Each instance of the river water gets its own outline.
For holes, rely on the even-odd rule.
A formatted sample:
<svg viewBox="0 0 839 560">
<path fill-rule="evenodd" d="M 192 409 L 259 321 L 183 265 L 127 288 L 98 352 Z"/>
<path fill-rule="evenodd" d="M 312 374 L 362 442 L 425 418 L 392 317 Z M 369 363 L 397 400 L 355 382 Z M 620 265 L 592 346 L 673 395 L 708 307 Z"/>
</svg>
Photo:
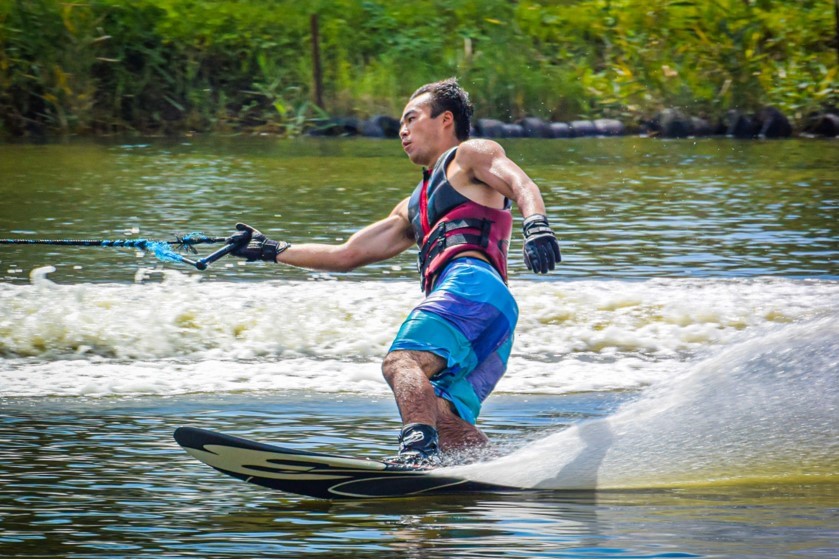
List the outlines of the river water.
<svg viewBox="0 0 839 560">
<path fill-rule="evenodd" d="M 514 239 L 509 276 L 522 313 L 508 373 L 484 408 L 480 424 L 496 444 L 492 454 L 455 471 L 472 479 L 532 489 L 514 494 L 334 503 L 275 493 L 222 476 L 187 456 L 170 437 L 176 426 L 192 425 L 306 449 L 374 457 L 393 453 L 398 415 L 378 365 L 406 312 L 422 298 L 411 253 L 346 274 L 327 274 L 224 258 L 203 272 L 127 248 L 0 245 L 0 556 L 186 556 L 357 557 L 592 556 L 837 557 L 839 286 L 837 219 L 839 143 L 828 141 L 739 142 L 719 139 L 665 141 L 624 138 L 563 141 L 505 140 L 504 149 L 540 184 L 565 260 L 550 277 L 528 274 Z M 94 141 L 0 145 L 0 238 L 169 239 L 184 232 L 228 236 L 237 220 L 250 223 L 276 239 L 338 243 L 367 223 L 385 216 L 412 188 L 419 176 L 394 141 L 209 137 L 175 140 Z M 197 246 L 204 255 L 218 246 Z"/>
</svg>

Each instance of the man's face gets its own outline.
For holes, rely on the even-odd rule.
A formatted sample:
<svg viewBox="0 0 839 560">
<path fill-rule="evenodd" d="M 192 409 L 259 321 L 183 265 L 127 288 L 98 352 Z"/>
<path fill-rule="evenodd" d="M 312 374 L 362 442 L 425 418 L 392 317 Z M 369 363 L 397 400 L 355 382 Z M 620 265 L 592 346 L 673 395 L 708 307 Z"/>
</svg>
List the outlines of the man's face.
<svg viewBox="0 0 839 560">
<path fill-rule="evenodd" d="M 431 93 L 425 93 L 408 102 L 403 112 L 401 121 L 400 134 L 403 148 L 412 163 L 428 167 L 439 154 L 440 148 L 439 144 L 443 134 L 442 124 L 445 120 L 445 116 L 451 114 L 445 112 L 435 118 L 431 118 Z"/>
</svg>

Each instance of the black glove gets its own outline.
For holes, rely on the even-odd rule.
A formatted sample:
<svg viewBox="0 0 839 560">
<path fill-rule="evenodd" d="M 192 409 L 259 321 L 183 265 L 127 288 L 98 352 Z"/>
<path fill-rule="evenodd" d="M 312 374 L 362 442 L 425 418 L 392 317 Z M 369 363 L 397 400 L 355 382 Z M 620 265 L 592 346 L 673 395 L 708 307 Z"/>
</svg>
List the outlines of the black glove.
<svg viewBox="0 0 839 560">
<path fill-rule="evenodd" d="M 555 264 L 561 261 L 561 254 L 557 240 L 548 223 L 546 216 L 538 214 L 534 214 L 525 219 L 522 226 L 525 240 L 524 251 L 525 263 L 528 269 L 538 273 L 545 273 L 555 268 Z"/>
<path fill-rule="evenodd" d="M 276 262 L 276 256 L 290 247 L 289 243 L 282 241 L 274 241 L 269 239 L 263 234 L 254 228 L 242 223 L 236 223 L 237 232 L 227 239 L 227 243 L 237 243 L 237 248 L 232 251 L 232 255 L 247 259 L 248 262 L 260 260 L 272 262 Z"/>
</svg>

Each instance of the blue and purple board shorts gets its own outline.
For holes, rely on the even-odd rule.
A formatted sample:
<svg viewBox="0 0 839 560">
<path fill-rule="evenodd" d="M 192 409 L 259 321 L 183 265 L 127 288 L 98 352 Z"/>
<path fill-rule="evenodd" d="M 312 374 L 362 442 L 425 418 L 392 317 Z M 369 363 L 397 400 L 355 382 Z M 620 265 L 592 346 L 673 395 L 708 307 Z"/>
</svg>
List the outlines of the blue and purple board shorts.
<svg viewBox="0 0 839 560">
<path fill-rule="evenodd" d="M 431 352 L 445 359 L 447 364 L 443 370 L 432 377 L 431 381 L 437 395 L 453 403 L 459 416 L 472 424 L 476 422 L 482 403 L 491 392 L 505 372 L 514 339 L 514 331 L 518 316 L 518 306 L 499 274 L 490 264 L 479 259 L 466 257 L 453 260 L 445 267 L 432 292 L 406 317 L 389 351 L 406 350 Z"/>
</svg>

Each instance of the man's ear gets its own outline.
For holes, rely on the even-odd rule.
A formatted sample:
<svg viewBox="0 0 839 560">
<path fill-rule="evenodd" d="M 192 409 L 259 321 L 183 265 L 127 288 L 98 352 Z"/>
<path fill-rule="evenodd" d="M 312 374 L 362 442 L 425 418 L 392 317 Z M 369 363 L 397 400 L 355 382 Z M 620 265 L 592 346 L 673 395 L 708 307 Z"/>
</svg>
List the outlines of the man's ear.
<svg viewBox="0 0 839 560">
<path fill-rule="evenodd" d="M 442 118 L 442 123 L 444 126 L 449 125 L 454 126 L 454 117 L 452 112 L 450 111 L 445 111 L 440 115 Z"/>
</svg>

